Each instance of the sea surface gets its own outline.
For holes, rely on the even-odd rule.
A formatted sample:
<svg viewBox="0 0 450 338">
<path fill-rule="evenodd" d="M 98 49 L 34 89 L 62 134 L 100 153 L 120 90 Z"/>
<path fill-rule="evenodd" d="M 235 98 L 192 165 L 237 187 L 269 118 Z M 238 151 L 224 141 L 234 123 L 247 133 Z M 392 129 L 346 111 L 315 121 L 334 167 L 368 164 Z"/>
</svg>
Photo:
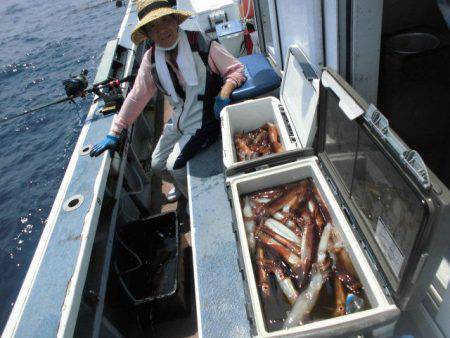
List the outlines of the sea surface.
<svg viewBox="0 0 450 338">
<path fill-rule="evenodd" d="M 126 1 L 123 7 L 117 9 L 114 1 L 96 0 L 0 0 L 0 272 L 0 332 L 3 330 L 28 268 L 77 139 L 93 97 L 77 100 L 77 104 L 63 103 L 5 123 L 5 117 L 10 117 L 32 107 L 38 106 L 65 96 L 62 81 L 70 75 L 79 74 L 83 67 L 89 71 L 88 77 L 91 85 L 107 41 L 116 37 L 126 8 Z"/>
</svg>

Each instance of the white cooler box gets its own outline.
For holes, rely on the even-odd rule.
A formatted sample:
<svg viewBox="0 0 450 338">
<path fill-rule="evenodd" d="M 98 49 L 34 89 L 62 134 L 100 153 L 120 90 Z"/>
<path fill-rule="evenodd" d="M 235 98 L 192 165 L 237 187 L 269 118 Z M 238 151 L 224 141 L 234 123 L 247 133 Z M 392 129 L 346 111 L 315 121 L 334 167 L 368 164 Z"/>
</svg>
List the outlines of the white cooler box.
<svg viewBox="0 0 450 338">
<path fill-rule="evenodd" d="M 222 111 L 223 153 L 227 176 L 226 183 L 230 199 L 239 251 L 239 264 L 246 283 L 247 311 L 253 330 L 252 335 L 263 337 L 286 336 L 311 337 L 348 336 L 352 334 L 372 333 L 376 336 L 391 336 L 400 312 L 419 303 L 434 276 L 443 256 L 447 251 L 450 232 L 450 192 L 426 167 L 417 153 L 407 147 L 389 127 L 386 119 L 375 107 L 364 102 L 342 78 L 331 70 L 324 69 L 320 79 L 313 76 L 312 69 L 298 48 L 291 48 L 282 87 L 281 104 L 275 97 L 248 101 L 228 107 Z M 310 177 L 325 201 L 334 227 L 340 235 L 363 287 L 368 303 L 367 309 L 338 317 L 318 320 L 288 329 L 269 330 L 265 320 L 243 220 L 241 199 L 244 195 L 260 190 L 298 181 Z M 232 142 L 233 133 L 255 129 L 267 122 L 278 122 L 283 144 L 288 151 L 248 161 L 241 164 L 237 163 Z M 308 91 L 312 95 L 309 99 L 304 95 Z M 288 112 L 284 118 L 281 107 Z"/>
<path fill-rule="evenodd" d="M 247 132 L 258 128 L 268 122 L 275 123 L 278 128 L 281 143 L 286 151 L 307 147 L 311 147 L 317 127 L 316 114 L 319 97 L 319 79 L 317 73 L 310 64 L 307 58 L 297 46 L 291 46 L 287 57 L 285 74 L 282 79 L 280 94 L 280 99 L 269 97 L 246 101 L 225 107 L 221 113 L 223 149 L 223 160 L 225 168 L 229 173 L 249 163 L 238 162 L 233 139 L 234 135 L 239 132 Z M 255 166 L 262 158 L 257 158 L 249 161 Z M 272 154 L 267 156 L 272 157 L 278 155 Z"/>
</svg>

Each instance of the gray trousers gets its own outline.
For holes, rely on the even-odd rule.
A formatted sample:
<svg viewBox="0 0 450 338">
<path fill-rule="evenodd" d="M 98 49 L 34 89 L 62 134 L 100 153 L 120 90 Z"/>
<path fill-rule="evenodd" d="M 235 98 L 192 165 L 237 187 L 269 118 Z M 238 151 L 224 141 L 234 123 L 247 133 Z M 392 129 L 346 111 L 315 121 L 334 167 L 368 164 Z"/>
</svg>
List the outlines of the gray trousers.
<svg viewBox="0 0 450 338">
<path fill-rule="evenodd" d="M 170 125 L 165 124 L 163 132 L 152 154 L 152 163 L 151 165 L 154 173 L 166 181 L 174 184 L 187 199 L 188 194 L 187 191 L 187 174 L 186 165 L 178 169 L 174 169 L 174 164 L 179 158 L 186 144 L 190 141 L 194 134 L 192 133 L 180 133 Z"/>
</svg>

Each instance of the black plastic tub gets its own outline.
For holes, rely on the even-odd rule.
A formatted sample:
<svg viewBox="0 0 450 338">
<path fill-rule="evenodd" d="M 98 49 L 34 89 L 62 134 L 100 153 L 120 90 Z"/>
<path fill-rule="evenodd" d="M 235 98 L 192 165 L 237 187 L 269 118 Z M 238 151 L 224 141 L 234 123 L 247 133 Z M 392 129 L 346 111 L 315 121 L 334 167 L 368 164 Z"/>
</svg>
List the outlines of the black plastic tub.
<svg viewBox="0 0 450 338">
<path fill-rule="evenodd" d="M 184 314 L 188 309 L 185 291 L 185 270 L 184 254 L 180 251 L 179 228 L 176 212 L 167 212 L 126 224 L 117 232 L 116 257 L 113 264 L 121 287 L 126 297 L 138 310 L 151 309 L 154 317 L 162 319 L 165 314 Z"/>
</svg>

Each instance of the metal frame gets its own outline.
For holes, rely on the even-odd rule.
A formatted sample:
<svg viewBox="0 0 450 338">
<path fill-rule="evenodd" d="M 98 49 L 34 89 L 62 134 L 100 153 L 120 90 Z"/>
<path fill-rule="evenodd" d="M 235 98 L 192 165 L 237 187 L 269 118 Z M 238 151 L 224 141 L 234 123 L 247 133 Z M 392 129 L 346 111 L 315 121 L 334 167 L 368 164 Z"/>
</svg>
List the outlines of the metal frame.
<svg viewBox="0 0 450 338">
<path fill-rule="evenodd" d="M 382 23 L 382 15 L 383 1 L 379 0 L 375 1 L 371 0 L 346 0 L 350 1 L 351 11 L 351 20 L 346 23 L 351 25 L 350 50 L 350 55 L 346 56 L 350 58 L 350 83 L 355 90 L 368 102 L 377 104 L 378 83 L 380 56 L 381 33 Z"/>
<path fill-rule="evenodd" d="M 278 27 L 278 14 L 276 8 L 276 0 L 266 0 L 267 4 L 267 11 L 266 15 L 270 18 L 270 28 L 272 35 L 272 41 L 274 49 L 274 55 L 267 50 L 267 43 L 264 34 L 263 24 L 262 19 L 262 7 L 260 1 L 254 1 L 255 13 L 257 28 L 258 36 L 262 50 L 272 63 L 278 72 L 279 74 L 283 69 L 283 63 L 284 61 L 282 57 L 280 38 Z"/>
</svg>

